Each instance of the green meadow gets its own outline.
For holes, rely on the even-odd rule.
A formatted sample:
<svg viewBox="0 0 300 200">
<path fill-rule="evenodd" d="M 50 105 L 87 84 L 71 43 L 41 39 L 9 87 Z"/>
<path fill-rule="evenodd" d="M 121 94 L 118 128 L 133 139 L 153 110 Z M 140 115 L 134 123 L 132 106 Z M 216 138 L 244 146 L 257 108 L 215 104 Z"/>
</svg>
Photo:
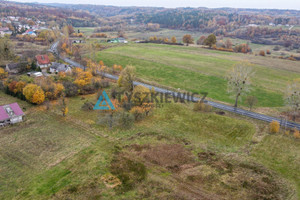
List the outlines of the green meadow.
<svg viewBox="0 0 300 200">
<path fill-rule="evenodd" d="M 114 64 L 119 64 L 123 66 L 132 65 L 136 67 L 138 77 L 148 81 L 155 82 L 161 85 L 168 86 L 175 89 L 179 88 L 183 90 L 194 92 L 208 92 L 208 97 L 220 101 L 232 104 L 234 99 L 227 92 L 227 86 L 226 75 L 228 71 L 233 65 L 243 61 L 248 61 L 253 64 L 255 74 L 252 80 L 252 90 L 250 94 L 257 97 L 259 107 L 282 107 L 284 104 L 284 92 L 289 81 L 300 77 L 300 66 L 298 62 L 287 61 L 270 58 L 262 58 L 257 56 L 215 51 L 195 47 L 173 46 L 150 44 L 130 44 L 122 46 L 107 49 L 98 53 L 97 57 L 97 61 L 102 60 L 106 65 L 111 66 Z"/>
</svg>

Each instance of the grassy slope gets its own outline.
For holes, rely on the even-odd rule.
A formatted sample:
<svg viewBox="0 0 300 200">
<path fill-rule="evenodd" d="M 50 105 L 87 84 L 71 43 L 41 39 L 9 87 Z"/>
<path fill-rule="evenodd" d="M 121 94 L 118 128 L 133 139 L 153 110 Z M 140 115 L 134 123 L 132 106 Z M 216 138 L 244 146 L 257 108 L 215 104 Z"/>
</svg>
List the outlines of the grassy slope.
<svg viewBox="0 0 300 200">
<path fill-rule="evenodd" d="M 0 199 L 10 199 L 19 193 L 40 173 L 59 162 L 65 158 L 74 154 L 89 145 L 93 141 L 93 136 L 92 136 L 69 123 L 64 121 L 60 116 L 54 115 L 47 113 L 24 102 L 19 101 L 20 105 L 27 110 L 25 117 L 26 121 L 17 125 L 3 128 L 0 131 Z M 0 93 L 0 105 L 15 102 L 17 99 Z"/>
<path fill-rule="evenodd" d="M 0 142 L 1 146 L 0 157 L 0 175 L 1 179 L 0 198 L 9 199 L 13 197 L 32 199 L 41 199 L 67 197 L 63 195 L 68 194 L 70 198 L 97 198 L 101 196 L 105 199 L 138 198 L 138 191 L 134 190 L 123 194 L 117 193 L 113 190 L 105 187 L 100 177 L 108 172 L 107 166 L 111 159 L 114 144 L 126 145 L 135 144 L 150 144 L 157 143 L 157 138 L 163 138 L 160 142 L 187 142 L 192 147 L 194 153 L 204 150 L 209 150 L 221 153 L 230 153 L 238 156 L 247 157 L 243 149 L 250 144 L 255 132 L 255 127 L 247 121 L 208 113 L 196 113 L 190 110 L 190 106 L 171 104 L 155 110 L 154 114 L 148 118 L 138 123 L 130 130 L 122 130 L 118 129 L 108 130 L 96 124 L 99 113 L 95 111 L 89 112 L 79 110 L 87 99 L 96 103 L 95 95 L 89 95 L 84 98 L 78 97 L 69 99 L 70 112 L 66 119 L 62 119 L 55 103 L 50 111 L 46 112 L 41 107 L 34 107 L 24 102 L 20 102 L 22 106 L 27 108 L 26 122 L 0 130 Z M 300 189 L 300 183 L 296 181 L 300 173 L 296 170 L 299 165 L 299 142 L 291 138 L 275 135 L 268 136 L 260 143 L 254 147 L 250 154 L 252 158 L 261 162 L 292 182 Z M 1 93 L 0 103 L 2 104 L 16 101 L 16 99 Z M 101 137 L 102 133 L 108 134 L 112 140 Z M 144 133 L 145 137 L 137 137 L 137 133 Z M 164 179 L 166 174 L 155 174 Z"/>
<path fill-rule="evenodd" d="M 194 92 L 204 91 L 209 93 L 208 97 L 222 101 L 232 103 L 233 101 L 227 93 L 227 88 L 225 76 L 230 67 L 242 60 L 261 63 L 253 65 L 256 72 L 253 82 L 254 88 L 251 94 L 258 97 L 260 107 L 279 107 L 283 105 L 283 92 L 288 81 L 300 77 L 300 72 L 294 73 L 289 71 L 284 68 L 280 69 L 276 66 L 272 68 L 273 63 L 284 62 L 280 64 L 286 64 L 286 61 L 271 59 L 232 53 L 211 51 L 193 47 L 178 47 L 159 45 L 130 44 L 130 45 L 105 50 L 98 53 L 98 60 L 103 60 L 107 65 L 120 64 L 124 66 L 130 64 L 134 65 L 137 69 L 138 76 L 145 79 L 157 82 L 161 84 Z M 300 65 L 296 62 L 293 62 L 288 65 Z M 261 66 L 264 62 L 267 66 Z"/>
</svg>

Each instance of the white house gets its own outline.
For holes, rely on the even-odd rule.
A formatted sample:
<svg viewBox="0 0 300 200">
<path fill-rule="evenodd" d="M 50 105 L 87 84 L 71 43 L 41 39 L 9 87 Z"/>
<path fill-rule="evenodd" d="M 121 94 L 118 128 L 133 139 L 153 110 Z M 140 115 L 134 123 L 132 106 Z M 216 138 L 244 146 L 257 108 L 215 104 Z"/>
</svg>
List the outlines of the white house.
<svg viewBox="0 0 300 200">
<path fill-rule="evenodd" d="M 0 126 L 4 126 L 8 124 L 13 124 L 17 123 L 22 122 L 24 114 L 22 110 L 19 106 L 18 103 L 11 103 L 13 104 L 4 105 L 0 106 Z"/>
<path fill-rule="evenodd" d="M 36 58 L 37 62 L 37 66 L 41 68 L 42 70 L 51 66 L 51 63 L 49 59 L 48 55 L 37 55 Z"/>
</svg>

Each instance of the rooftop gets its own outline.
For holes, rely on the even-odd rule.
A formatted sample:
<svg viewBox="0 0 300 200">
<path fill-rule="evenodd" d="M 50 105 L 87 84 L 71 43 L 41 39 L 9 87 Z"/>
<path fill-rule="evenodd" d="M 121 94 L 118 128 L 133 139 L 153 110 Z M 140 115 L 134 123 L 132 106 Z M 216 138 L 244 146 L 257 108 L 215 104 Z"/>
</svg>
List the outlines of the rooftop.
<svg viewBox="0 0 300 200">
<path fill-rule="evenodd" d="M 16 116 L 20 116 L 24 115 L 23 111 L 21 109 L 18 104 L 19 103 L 11 103 L 13 104 L 4 105 L 0 106 L 0 121 L 8 120 L 9 119 Z"/>
</svg>

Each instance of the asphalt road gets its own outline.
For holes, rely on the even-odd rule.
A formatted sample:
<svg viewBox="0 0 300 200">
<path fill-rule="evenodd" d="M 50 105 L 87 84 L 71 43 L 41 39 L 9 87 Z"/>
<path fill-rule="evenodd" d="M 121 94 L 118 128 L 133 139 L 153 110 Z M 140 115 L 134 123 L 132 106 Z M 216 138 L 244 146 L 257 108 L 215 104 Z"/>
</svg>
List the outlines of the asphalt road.
<svg viewBox="0 0 300 200">
<path fill-rule="evenodd" d="M 249 111 L 243 109 L 237 108 L 219 103 L 211 101 L 205 101 L 205 103 L 215 108 L 245 116 L 255 119 L 267 122 L 278 121 L 282 127 L 283 126 L 290 128 L 296 128 L 300 131 L 300 124 L 282 119 L 269 116 Z M 142 85 L 150 89 L 154 88 L 156 92 L 165 93 L 169 93 L 171 97 L 172 96 L 178 97 L 181 93 L 176 92 L 168 90 L 140 82 L 134 82 L 134 85 Z M 80 68 L 85 69 L 85 67 L 74 61 L 68 58 L 64 58 L 60 56 L 61 59 L 70 64 L 76 67 Z M 57 54 L 58 53 L 57 48 L 59 42 L 54 42 L 56 43 L 53 43 L 49 51 Z M 118 76 L 113 75 L 105 73 L 100 74 L 107 78 L 115 80 L 118 80 Z M 190 98 L 186 96 L 182 97 L 182 98 L 186 100 L 190 100 Z M 193 100 L 198 101 L 202 99 L 194 97 Z"/>
</svg>

